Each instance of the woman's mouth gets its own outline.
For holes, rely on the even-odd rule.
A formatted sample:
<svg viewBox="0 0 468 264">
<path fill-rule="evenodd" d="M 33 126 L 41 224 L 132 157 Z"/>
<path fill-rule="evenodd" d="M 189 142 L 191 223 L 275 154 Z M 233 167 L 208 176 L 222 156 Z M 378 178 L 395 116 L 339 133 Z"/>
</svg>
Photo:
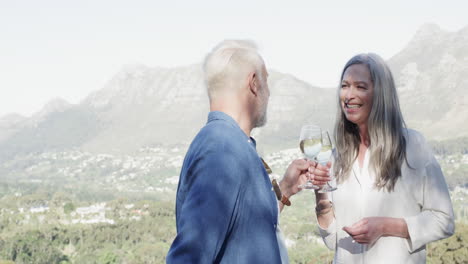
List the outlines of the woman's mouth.
<svg viewBox="0 0 468 264">
<path fill-rule="evenodd" d="M 345 103 L 345 108 L 348 109 L 357 109 L 361 107 L 363 105 L 361 104 L 353 104 Z"/>
</svg>

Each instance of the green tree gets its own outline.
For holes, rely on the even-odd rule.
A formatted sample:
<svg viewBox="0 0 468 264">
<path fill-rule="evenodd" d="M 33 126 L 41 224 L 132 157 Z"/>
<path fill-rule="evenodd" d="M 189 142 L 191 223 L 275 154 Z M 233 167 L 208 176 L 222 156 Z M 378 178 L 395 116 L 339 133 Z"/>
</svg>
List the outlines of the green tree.
<svg viewBox="0 0 468 264">
<path fill-rule="evenodd" d="M 3 252 L 2 256 L 6 257 L 8 259 L 18 263 L 59 263 L 63 261 L 68 261 L 68 257 L 62 254 L 45 235 L 38 231 L 28 231 L 25 233 L 16 235 L 9 243 L 12 245 L 5 247 L 9 250 L 7 252 Z"/>
<path fill-rule="evenodd" d="M 111 264 L 118 263 L 118 259 L 117 255 L 112 252 L 105 252 L 99 259 L 98 263 L 101 264 Z"/>
<path fill-rule="evenodd" d="M 63 207 L 64 211 L 65 214 L 69 214 L 75 210 L 76 209 L 75 205 L 71 202 L 67 202 Z"/>
</svg>

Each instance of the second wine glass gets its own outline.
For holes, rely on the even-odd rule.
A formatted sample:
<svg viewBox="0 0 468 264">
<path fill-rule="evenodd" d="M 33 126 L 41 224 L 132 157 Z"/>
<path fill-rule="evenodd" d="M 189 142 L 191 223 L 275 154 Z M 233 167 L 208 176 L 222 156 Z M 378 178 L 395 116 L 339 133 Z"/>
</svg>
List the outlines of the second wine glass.
<svg viewBox="0 0 468 264">
<path fill-rule="evenodd" d="M 322 147 L 319 154 L 317 155 L 317 159 L 318 161 L 321 165 L 326 166 L 329 161 L 330 161 L 332 154 L 333 145 L 330 137 L 328 131 L 323 131 L 322 134 Z M 330 181 L 319 190 L 320 193 L 329 192 L 333 191 L 337 189 L 336 184 L 336 180 L 333 175 L 331 175 L 332 179 L 331 181 Z"/>
</svg>

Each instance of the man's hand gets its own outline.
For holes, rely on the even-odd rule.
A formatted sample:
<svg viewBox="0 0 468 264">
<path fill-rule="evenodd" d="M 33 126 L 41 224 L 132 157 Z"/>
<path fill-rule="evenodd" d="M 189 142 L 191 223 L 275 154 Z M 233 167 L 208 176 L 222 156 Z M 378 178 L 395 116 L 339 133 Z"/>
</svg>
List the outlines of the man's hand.
<svg viewBox="0 0 468 264">
<path fill-rule="evenodd" d="M 290 197 L 297 193 L 301 190 L 298 186 L 303 184 L 307 181 L 308 177 L 308 171 L 309 167 L 316 165 L 313 162 L 302 159 L 298 159 L 293 161 L 288 167 L 285 173 L 283 178 L 279 184 L 282 192 L 285 196 Z"/>
</svg>

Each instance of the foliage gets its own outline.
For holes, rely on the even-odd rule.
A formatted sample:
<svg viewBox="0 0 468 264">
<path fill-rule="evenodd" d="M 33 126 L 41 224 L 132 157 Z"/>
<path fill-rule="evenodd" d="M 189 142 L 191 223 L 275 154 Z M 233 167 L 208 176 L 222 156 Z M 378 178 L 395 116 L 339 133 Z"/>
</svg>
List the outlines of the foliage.
<svg viewBox="0 0 468 264">
<path fill-rule="evenodd" d="M 443 263 L 448 264 L 461 264 L 468 263 L 468 225 L 458 223 L 456 227 L 456 233 L 450 238 L 433 243 L 428 246 L 428 263 L 433 264 L 439 264 Z"/>
<path fill-rule="evenodd" d="M 467 174 L 468 176 L 468 164 L 461 164 L 457 162 L 459 161 L 454 161 L 455 164 L 451 164 L 443 163 L 441 165 L 445 173 L 445 178 L 446 176 L 447 183 L 451 189 L 453 189 L 457 186 L 461 186 L 468 187 Z"/>
<path fill-rule="evenodd" d="M 459 154 L 468 154 L 468 137 L 460 137 L 462 138 L 458 138 L 442 141 L 431 141 L 429 142 L 435 154 L 442 155 L 446 155 L 458 153 Z"/>
<path fill-rule="evenodd" d="M 28 231 L 17 235 L 7 242 L 2 252 L 2 257 L 13 261 L 16 263 L 58 263 L 69 260 L 67 256 L 63 255 L 57 247 L 59 243 L 55 242 L 56 237 L 52 236 L 52 237 L 44 235 L 41 231 Z"/>
<path fill-rule="evenodd" d="M 175 234 L 173 204 L 166 202 L 142 201 L 136 202 L 131 209 L 125 209 L 124 203 L 127 199 L 122 199 L 111 202 L 115 208 L 109 213 L 122 218 L 113 225 L 105 224 L 84 225 L 80 224 L 72 225 L 62 225 L 54 223 L 41 226 L 31 225 L 18 226 L 12 223 L 7 226 L 10 231 L 0 235 L 3 238 L 6 234 L 5 240 L 0 240 L 0 259 L 10 260 L 16 263 L 97 263 L 101 264 L 124 263 L 163 263 L 167 252 Z M 131 218 L 136 215 L 142 216 L 138 221 Z"/>
<path fill-rule="evenodd" d="M 175 183 L 166 180 L 177 175 L 177 170 L 173 165 L 163 166 L 156 171 L 158 165 L 156 157 L 151 163 L 145 158 L 148 153 L 142 152 L 139 156 L 122 158 L 122 165 L 111 165 L 117 159 L 105 156 L 101 157 L 79 152 L 59 152 L 46 155 L 33 155 L 27 158 L 19 158 L 0 165 L 0 175 L 7 175 L 0 181 L 0 264 L 25 263 L 164 263 L 166 255 L 175 236 L 174 193 Z M 467 179 L 468 169 L 465 139 L 452 143 L 432 143 L 451 190 L 453 204 L 457 223 L 456 234 L 450 238 L 427 245 L 428 263 L 468 263 L 468 203 Z M 302 192 L 292 198 L 293 207 L 287 207 L 281 215 L 280 225 L 285 236 L 291 263 L 330 263 L 333 259 L 333 252 L 327 249 L 319 237 L 313 211 L 315 204 L 313 192 Z M 114 224 L 103 223 L 85 224 L 72 222 L 80 217 L 77 209 L 102 202 L 106 202 L 106 209 L 101 212 L 106 219 L 112 219 Z M 124 161 L 129 164 L 154 164 L 145 172 L 140 172 L 135 179 L 118 180 L 127 174 L 136 173 L 134 167 L 125 168 Z M 161 160 L 161 164 L 173 164 L 169 160 L 174 153 L 149 147 L 148 151 L 168 156 Z M 272 167 L 277 172 L 285 169 L 292 157 L 279 155 L 277 159 L 284 160 Z M 62 162 L 59 167 L 51 166 L 52 157 Z M 59 169 L 70 172 L 66 178 L 59 173 Z M 146 191 L 148 186 L 169 190 L 158 191 L 154 188 Z M 75 174 L 71 173 L 82 167 L 83 172 Z M 97 179 L 103 173 L 110 176 Z M 32 212 L 32 209 L 42 209 L 42 212 Z M 35 168 L 30 175 L 29 168 Z M 33 179 L 44 179 L 37 182 Z"/>
<path fill-rule="evenodd" d="M 101 255 L 98 262 L 101 264 L 111 264 L 118 263 L 118 256 L 111 252 L 106 252 L 102 255 Z"/>
<path fill-rule="evenodd" d="M 0 263 L 10 261 L 17 263 L 104 263 L 108 264 L 117 263 L 164 263 L 166 255 L 175 235 L 174 203 L 168 202 L 143 200 L 137 201 L 127 198 L 123 198 L 108 202 L 109 208 L 106 212 L 106 217 L 111 217 L 116 220 L 116 224 L 69 224 L 65 225 L 52 221 L 44 221 L 42 225 L 28 223 L 19 215 L 2 214 L 0 219 L 5 227 L 0 234 Z M 304 192 L 292 198 L 295 208 L 286 208 L 281 217 L 281 226 L 285 237 L 289 245 L 288 250 L 291 263 L 330 263 L 333 259 L 333 252 L 327 249 L 317 235 L 317 227 L 313 217 L 314 197 L 312 192 Z M 433 243 L 428 245 L 428 263 L 468 263 L 468 224 L 457 222 L 456 234 L 450 238 Z M 17 200 L 18 204 L 31 204 L 31 196 L 26 196 L 25 201 Z M 42 215 L 49 217 L 57 217 L 52 209 Z M 44 196 L 51 196 L 43 193 L 35 196 L 42 201 Z M 80 201 L 70 201 L 69 204 L 80 204 Z M 62 215 L 58 217 L 64 221 L 67 216 Z M 457 200 L 464 201 L 464 196 L 460 196 Z M 59 209 L 71 206 L 66 203 Z M 64 195 L 61 199 L 68 200 Z M 462 206 L 456 201 L 456 206 Z M 140 216 L 139 221 L 134 218 Z"/>
<path fill-rule="evenodd" d="M 75 210 L 76 208 L 74 204 L 70 202 L 69 202 L 65 204 L 63 208 L 64 209 L 64 213 L 67 214 L 68 214 Z"/>
</svg>

